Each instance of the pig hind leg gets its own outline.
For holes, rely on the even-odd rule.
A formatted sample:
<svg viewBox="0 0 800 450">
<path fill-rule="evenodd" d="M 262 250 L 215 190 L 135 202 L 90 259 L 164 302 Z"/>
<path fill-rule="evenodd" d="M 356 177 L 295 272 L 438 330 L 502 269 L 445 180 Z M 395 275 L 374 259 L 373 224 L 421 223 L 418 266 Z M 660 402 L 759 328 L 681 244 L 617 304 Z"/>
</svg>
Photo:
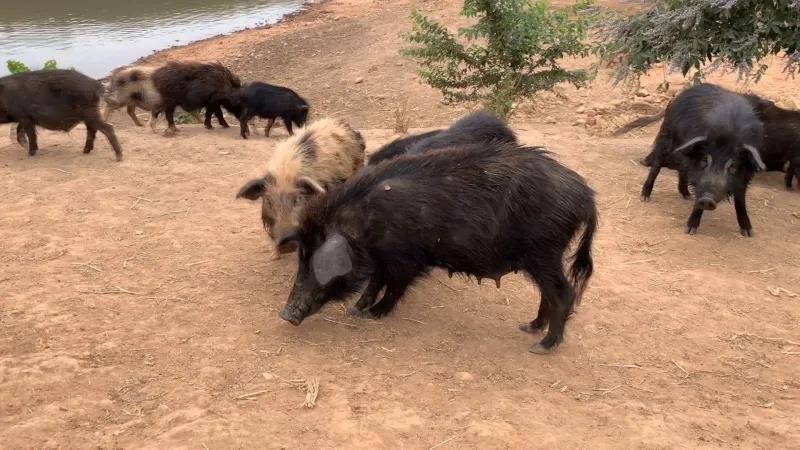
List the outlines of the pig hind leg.
<svg viewBox="0 0 800 450">
<path fill-rule="evenodd" d="M 535 261 L 531 261 L 526 264 L 526 272 L 539 286 L 541 293 L 541 302 L 546 304 L 545 308 L 539 307 L 539 313 L 547 313 L 547 319 L 538 317 L 530 324 L 542 325 L 545 321 L 549 323 L 548 331 L 544 338 L 530 349 L 531 352 L 541 354 L 550 352 L 562 342 L 565 325 L 575 301 L 576 292 L 563 271 L 562 254 L 552 258 L 539 258 Z"/>
<path fill-rule="evenodd" d="M 84 149 L 84 153 L 88 153 L 92 150 L 95 136 L 97 131 L 100 131 L 108 140 L 115 154 L 117 162 L 122 160 L 122 152 L 121 147 L 114 131 L 114 127 L 104 121 L 98 116 L 88 118 L 85 122 L 87 130 L 87 141 Z"/>
<path fill-rule="evenodd" d="M 661 155 L 665 154 L 671 150 L 671 140 L 662 133 L 659 133 L 654 144 L 651 156 L 652 158 L 648 157 L 651 163 L 650 171 L 641 191 L 641 201 L 649 201 L 656 179 L 660 172 L 662 165 Z"/>
<path fill-rule="evenodd" d="M 93 150 L 97 131 L 97 129 L 91 126 L 87 122 L 86 126 L 87 134 L 86 142 L 84 148 L 83 153 L 88 154 Z"/>
<path fill-rule="evenodd" d="M 28 147 L 27 145 L 29 155 L 34 156 L 38 149 L 38 145 L 35 124 L 32 122 L 24 121 L 26 122 L 20 122 L 19 126 L 20 125 L 24 131 L 27 137 Z"/>
<path fill-rule="evenodd" d="M 800 187 L 800 166 L 800 158 L 797 159 L 790 162 L 786 171 L 785 178 L 785 185 L 787 189 L 792 189 L 792 184 L 793 178 L 797 178 L 798 187 Z"/>
<path fill-rule="evenodd" d="M 164 111 L 166 118 L 168 124 L 167 133 L 175 133 L 178 131 L 174 120 L 174 115 L 176 108 L 175 106 L 168 106 Z"/>
<path fill-rule="evenodd" d="M 544 330 L 548 325 L 550 317 L 549 305 L 547 301 L 546 302 L 543 296 L 540 300 L 537 316 L 533 321 L 524 323 L 519 326 L 520 330 L 528 333 L 535 334 Z"/>
<path fill-rule="evenodd" d="M 229 128 L 229 124 L 225 120 L 223 112 L 220 105 L 216 104 L 213 111 L 215 116 L 217 119 L 220 125 L 224 128 Z"/>
</svg>

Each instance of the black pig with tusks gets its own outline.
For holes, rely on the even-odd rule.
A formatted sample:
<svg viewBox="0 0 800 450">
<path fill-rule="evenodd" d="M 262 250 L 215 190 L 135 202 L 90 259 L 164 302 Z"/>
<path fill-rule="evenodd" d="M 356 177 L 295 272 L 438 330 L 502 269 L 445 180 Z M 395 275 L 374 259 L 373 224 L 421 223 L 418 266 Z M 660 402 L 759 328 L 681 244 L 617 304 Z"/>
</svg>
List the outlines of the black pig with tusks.
<svg viewBox="0 0 800 450">
<path fill-rule="evenodd" d="M 118 161 L 122 161 L 122 151 L 112 126 L 102 119 L 99 105 L 103 88 L 100 82 L 73 70 L 42 70 L 12 75 L 0 78 L 0 124 L 9 123 L 17 123 L 16 136 L 18 143 L 27 148 L 30 156 L 34 156 L 38 149 L 36 126 L 51 130 L 69 131 L 82 121 L 88 131 L 83 153 L 89 153 L 93 150 L 97 131 L 105 135 L 112 147 Z"/>
<path fill-rule="evenodd" d="M 329 301 L 342 299 L 368 285 L 350 313 L 381 317 L 389 313 L 414 281 L 428 274 L 432 267 L 442 267 L 450 272 L 494 279 L 499 286 L 502 275 L 521 270 L 539 285 L 542 297 L 537 318 L 521 326 L 522 331 L 534 333 L 550 326 L 543 340 L 530 349 L 535 353 L 549 353 L 562 341 L 565 323 L 575 303 L 586 286 L 593 271 L 591 248 L 597 224 L 597 213 L 592 191 L 579 175 L 556 162 L 544 150 L 497 142 L 458 145 L 417 155 L 407 155 L 363 169 L 344 184 L 309 204 L 298 228 L 299 266 L 294 285 L 281 317 L 297 326 Z M 567 277 L 563 262 L 569 243 L 584 229 Z"/>
<path fill-rule="evenodd" d="M 662 166 L 679 171 L 678 190 L 686 198 L 690 198 L 689 185 L 693 186 L 695 193 L 695 204 L 686 226 L 686 233 L 696 234 L 704 211 L 715 209 L 718 203 L 729 197 L 733 198 L 741 234 L 745 236 L 752 236 L 752 228 L 745 203 L 747 187 L 755 172 L 766 168 L 758 150 L 762 147 L 763 127 L 754 112 L 751 103 L 740 95 L 711 84 L 703 84 L 689 88 L 678 95 L 667 107 L 664 118 L 651 152 L 644 161 L 651 169 L 641 191 L 642 201 L 649 201 L 655 182 Z"/>
<path fill-rule="evenodd" d="M 467 115 L 455 122 L 447 130 L 436 130 L 429 132 L 398 139 L 389 143 L 374 153 L 369 160 L 369 166 L 403 154 L 416 154 L 440 148 L 451 147 L 455 145 L 479 142 L 489 142 L 493 141 L 515 143 L 517 142 L 516 136 L 504 121 L 488 111 L 481 111 Z"/>
</svg>

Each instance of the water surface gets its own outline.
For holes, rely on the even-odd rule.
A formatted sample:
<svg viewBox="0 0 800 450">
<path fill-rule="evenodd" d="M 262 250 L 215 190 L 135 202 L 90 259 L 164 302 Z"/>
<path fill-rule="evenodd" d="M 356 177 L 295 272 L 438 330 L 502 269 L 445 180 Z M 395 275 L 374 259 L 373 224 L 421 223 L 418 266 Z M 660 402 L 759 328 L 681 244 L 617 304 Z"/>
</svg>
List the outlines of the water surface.
<svg viewBox="0 0 800 450">
<path fill-rule="evenodd" d="M 41 68 L 45 61 L 55 59 L 60 67 L 73 67 L 91 76 L 104 77 L 111 69 L 131 62 L 154 51 L 254 26 L 274 23 L 285 15 L 299 10 L 305 0 L 114 0 L 17 0 L 6 2 L 0 7 L 0 75 L 7 75 L 6 60 L 13 59 L 21 61 L 32 68 Z"/>
</svg>

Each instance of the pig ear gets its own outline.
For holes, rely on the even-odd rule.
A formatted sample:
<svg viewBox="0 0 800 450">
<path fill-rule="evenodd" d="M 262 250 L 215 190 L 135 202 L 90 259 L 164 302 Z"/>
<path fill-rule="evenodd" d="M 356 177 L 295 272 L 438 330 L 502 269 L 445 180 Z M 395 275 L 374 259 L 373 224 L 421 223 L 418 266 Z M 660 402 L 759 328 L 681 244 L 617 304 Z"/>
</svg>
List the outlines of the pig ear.
<svg viewBox="0 0 800 450">
<path fill-rule="evenodd" d="M 751 145 L 745 144 L 743 147 L 743 151 L 745 154 L 748 161 L 751 165 L 757 171 L 762 171 L 766 169 L 765 163 L 763 161 L 757 148 Z"/>
<path fill-rule="evenodd" d="M 673 151 L 677 153 L 682 153 L 684 156 L 691 157 L 697 153 L 702 147 L 702 144 L 707 141 L 707 136 L 698 136 L 688 141 Z"/>
<path fill-rule="evenodd" d="M 255 201 L 262 197 L 266 192 L 266 181 L 263 177 L 258 179 L 254 179 L 245 184 L 240 190 L 237 194 L 236 198 L 244 198 Z"/>
<path fill-rule="evenodd" d="M 350 247 L 345 237 L 338 233 L 335 233 L 328 237 L 326 240 L 313 255 L 311 263 L 315 278 L 320 285 L 325 286 L 334 278 L 345 275 L 351 271 L 353 267 L 350 252 Z"/>
<path fill-rule="evenodd" d="M 306 195 L 319 194 L 325 194 L 326 192 L 325 188 L 319 183 L 315 180 L 307 176 L 300 176 L 296 182 L 296 186 Z"/>
</svg>

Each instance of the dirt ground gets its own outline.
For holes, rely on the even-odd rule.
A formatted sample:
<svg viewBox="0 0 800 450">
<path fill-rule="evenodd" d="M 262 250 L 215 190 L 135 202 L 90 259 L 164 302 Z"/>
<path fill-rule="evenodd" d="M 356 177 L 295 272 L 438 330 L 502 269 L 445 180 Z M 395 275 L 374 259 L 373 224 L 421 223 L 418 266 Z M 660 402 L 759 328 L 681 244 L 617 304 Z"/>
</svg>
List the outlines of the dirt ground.
<svg viewBox="0 0 800 450">
<path fill-rule="evenodd" d="M 126 160 L 118 164 L 103 137 L 92 155 L 82 155 L 83 130 L 65 134 L 41 132 L 41 152 L 33 159 L 8 141 L 9 127 L 0 127 L 0 386 L 0 448 L 545 448 L 798 448 L 800 440 L 800 194 L 783 189 L 781 173 L 758 174 L 747 197 L 756 237 L 741 238 L 731 205 L 705 215 L 698 236 L 682 234 L 691 205 L 677 194 L 675 173 L 662 172 L 651 203 L 639 203 L 638 194 L 647 170 L 635 162 L 645 154 L 655 132 L 653 127 L 622 138 L 608 138 L 608 130 L 637 115 L 662 108 L 669 97 L 653 94 L 662 74 L 643 80 L 644 93 L 612 88 L 601 76 L 591 89 L 579 92 L 566 87 L 522 105 L 512 124 L 525 143 L 547 146 L 562 162 L 582 174 L 597 192 L 602 224 L 595 246 L 596 275 L 556 354 L 536 357 L 527 350 L 537 339 L 517 331 L 517 323 L 532 319 L 538 303 L 537 288 L 520 276 L 504 277 L 501 289 L 453 278 L 438 270 L 411 290 L 394 315 L 380 321 L 347 319 L 343 305 L 331 305 L 296 328 L 278 318 L 292 284 L 296 264 L 292 257 L 272 262 L 256 205 L 233 197 L 240 186 L 259 171 L 284 130 L 242 141 L 236 131 L 185 124 L 177 137 L 167 138 L 135 127 L 121 114 L 114 117 Z M 320 115 L 342 115 L 363 131 L 371 151 L 392 138 L 393 111 L 405 98 L 414 112 L 412 127 L 443 126 L 465 110 L 439 104 L 439 95 L 417 82 L 413 64 L 396 56 L 411 4 L 407 1 L 331 0 L 280 26 L 238 34 L 172 50 L 156 58 L 218 58 L 249 79 L 264 79 L 296 88 Z M 737 85 L 731 76 L 715 80 L 739 90 L 750 89 L 796 108 L 798 82 L 785 79 L 776 60 L 766 80 L 754 86 Z M 453 22 L 459 2 L 414 2 L 433 15 Z M 304 407 L 307 381 L 320 383 L 314 408 Z"/>
</svg>

